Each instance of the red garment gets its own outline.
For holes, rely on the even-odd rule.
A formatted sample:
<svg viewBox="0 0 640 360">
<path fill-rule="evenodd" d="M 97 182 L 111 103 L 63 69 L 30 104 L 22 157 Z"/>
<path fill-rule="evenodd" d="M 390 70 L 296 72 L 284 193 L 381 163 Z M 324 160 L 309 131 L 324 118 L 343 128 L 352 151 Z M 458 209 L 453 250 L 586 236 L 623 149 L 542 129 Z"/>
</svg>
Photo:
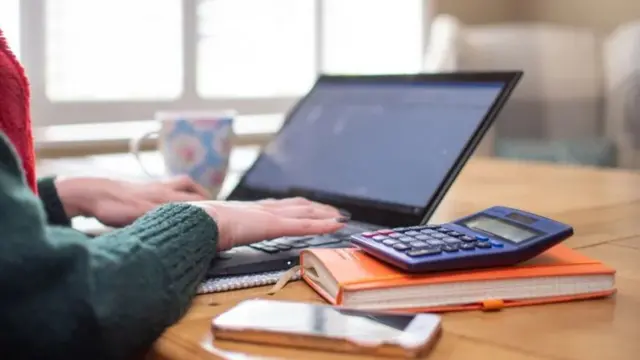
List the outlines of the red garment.
<svg viewBox="0 0 640 360">
<path fill-rule="evenodd" d="M 0 31 L 0 131 L 5 134 L 15 148 L 23 166 L 27 183 L 36 194 L 37 192 L 35 169 L 35 155 L 29 106 L 30 93 L 28 81 L 23 68 L 8 46 L 1 30 Z"/>
</svg>

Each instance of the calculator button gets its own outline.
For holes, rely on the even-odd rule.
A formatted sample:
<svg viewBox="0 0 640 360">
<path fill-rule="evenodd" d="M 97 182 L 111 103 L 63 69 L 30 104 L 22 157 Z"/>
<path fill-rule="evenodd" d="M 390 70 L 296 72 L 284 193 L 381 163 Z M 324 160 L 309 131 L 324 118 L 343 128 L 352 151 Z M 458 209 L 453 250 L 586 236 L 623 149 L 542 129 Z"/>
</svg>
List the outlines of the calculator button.
<svg viewBox="0 0 640 360">
<path fill-rule="evenodd" d="M 409 236 L 413 236 L 421 234 L 420 233 L 416 231 L 413 230 L 405 232 L 405 235 Z"/>
<path fill-rule="evenodd" d="M 422 234 L 429 235 L 435 233 L 436 233 L 436 231 L 428 229 L 425 229 L 420 231 Z"/>
<path fill-rule="evenodd" d="M 394 244 L 393 247 L 394 249 L 400 251 L 404 251 L 410 249 L 410 247 L 405 244 L 401 243 L 396 243 L 398 244 Z"/>
<path fill-rule="evenodd" d="M 441 253 L 443 251 L 439 248 L 422 248 L 420 249 L 413 249 L 409 250 L 406 254 L 412 257 L 424 256 L 431 255 L 436 255 Z"/>
<path fill-rule="evenodd" d="M 275 245 L 276 248 L 282 250 L 289 250 L 293 247 L 292 246 L 285 244 L 279 244 Z"/>
<path fill-rule="evenodd" d="M 417 248 L 429 246 L 428 245 L 426 242 L 420 241 L 414 241 L 408 244 L 413 248 Z"/>
<path fill-rule="evenodd" d="M 481 241 L 487 241 L 489 240 L 488 237 L 484 236 L 477 235 L 475 236 L 476 240 Z"/>
<path fill-rule="evenodd" d="M 465 242 L 475 242 L 475 238 L 469 236 L 463 235 L 465 236 L 460 237 L 460 241 L 461 240 Z"/>
<path fill-rule="evenodd" d="M 415 238 L 406 236 L 405 236 L 398 238 L 399 241 L 407 243 L 405 242 L 411 242 L 415 240 Z"/>
<path fill-rule="evenodd" d="M 404 227 L 400 227 L 392 229 L 397 232 L 401 232 L 406 230 L 406 228 Z"/>
<path fill-rule="evenodd" d="M 387 235 L 392 233 L 395 231 L 388 229 L 381 229 L 383 230 L 378 230 L 377 232 L 378 234 Z"/>
<path fill-rule="evenodd" d="M 446 243 L 442 240 L 436 240 L 435 239 L 426 241 L 429 245 L 432 245 L 437 246 L 445 244 Z"/>
<path fill-rule="evenodd" d="M 446 237 L 441 240 L 444 242 L 450 244 L 456 243 L 460 243 L 462 241 L 458 239 L 453 237 Z"/>
<path fill-rule="evenodd" d="M 386 236 L 380 235 L 376 235 L 371 238 L 375 241 L 379 241 L 377 242 L 382 241 L 388 239 Z"/>
<path fill-rule="evenodd" d="M 440 227 L 436 229 L 438 231 L 442 233 L 448 233 L 454 231 L 443 227 Z"/>
<path fill-rule="evenodd" d="M 427 240 L 431 239 L 431 237 L 427 235 L 421 234 L 420 235 L 416 235 L 415 238 L 419 240 Z"/>
<path fill-rule="evenodd" d="M 475 244 L 473 243 L 464 243 L 459 247 L 463 250 L 469 251 L 470 250 L 474 250 L 475 248 Z"/>
<path fill-rule="evenodd" d="M 426 227 L 425 225 L 426 229 L 430 229 L 432 230 L 437 229 L 441 226 L 437 225 L 426 225 Z"/>
<path fill-rule="evenodd" d="M 386 245 L 387 246 L 391 246 L 398 243 L 398 241 L 396 240 L 391 239 L 387 239 L 383 241 L 382 240 L 382 244 Z"/>
<path fill-rule="evenodd" d="M 395 232 L 388 234 L 387 236 L 391 238 L 400 238 L 404 236 L 405 235 Z"/>
<path fill-rule="evenodd" d="M 490 242 L 490 243 L 493 247 L 502 248 L 504 245 L 501 243 L 493 241 Z"/>
<path fill-rule="evenodd" d="M 442 247 L 442 250 L 446 252 L 455 252 L 459 251 L 459 246 L 453 245 L 446 245 Z"/>
<path fill-rule="evenodd" d="M 443 238 L 448 237 L 448 235 L 440 233 L 434 233 L 436 234 L 432 234 L 431 237 L 436 238 Z"/>
<path fill-rule="evenodd" d="M 476 244 L 476 247 L 485 249 L 490 248 L 492 247 L 490 243 L 489 242 L 481 241 Z"/>
<path fill-rule="evenodd" d="M 372 232 L 365 232 L 361 234 L 363 237 L 367 237 L 369 238 L 377 235 L 376 233 Z"/>
<path fill-rule="evenodd" d="M 448 233 L 449 236 L 456 237 L 462 236 L 464 235 L 460 233 L 455 231 L 452 231 Z"/>
</svg>

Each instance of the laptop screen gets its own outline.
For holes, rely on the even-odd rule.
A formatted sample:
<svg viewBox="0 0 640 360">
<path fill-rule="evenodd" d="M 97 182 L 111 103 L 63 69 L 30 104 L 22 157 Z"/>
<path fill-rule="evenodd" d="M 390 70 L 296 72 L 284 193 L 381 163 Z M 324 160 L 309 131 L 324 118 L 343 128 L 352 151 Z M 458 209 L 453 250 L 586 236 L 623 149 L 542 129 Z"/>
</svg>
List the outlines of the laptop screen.
<svg viewBox="0 0 640 360">
<path fill-rule="evenodd" d="M 276 193 L 295 193 L 295 189 L 318 195 L 354 198 L 381 204 L 404 212 L 417 213 L 423 210 L 440 186 L 450 170 L 507 84 L 503 82 L 377 82 L 356 80 L 348 82 L 320 81 L 294 111 L 281 131 L 267 147 L 244 179 L 244 186 Z"/>
</svg>

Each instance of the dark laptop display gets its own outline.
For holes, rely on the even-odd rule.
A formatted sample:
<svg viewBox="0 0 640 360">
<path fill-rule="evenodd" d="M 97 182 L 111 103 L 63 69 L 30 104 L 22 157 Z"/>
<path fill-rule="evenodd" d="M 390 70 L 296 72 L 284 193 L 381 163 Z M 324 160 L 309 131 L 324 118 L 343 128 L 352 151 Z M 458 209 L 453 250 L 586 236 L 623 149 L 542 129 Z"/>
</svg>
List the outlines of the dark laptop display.
<svg viewBox="0 0 640 360">
<path fill-rule="evenodd" d="M 271 197 L 279 198 L 299 195 L 348 210 L 359 227 L 391 227 L 424 223 L 428 220 L 462 167 L 474 150 L 521 76 L 519 72 L 502 73 L 464 73 L 428 75 L 351 76 L 321 76 L 311 90 L 290 113 L 282 129 L 266 147 L 229 196 L 230 200 L 249 200 Z M 285 264 L 296 263 L 300 247 L 287 249 L 292 239 L 280 239 L 231 251 L 225 259 L 218 259 L 211 274 L 232 274 L 283 269 Z M 250 265 L 276 257 L 289 259 L 271 268 Z M 347 246 L 336 241 L 319 246 Z M 283 244 L 278 251 L 263 251 L 277 249 L 277 244 Z"/>
</svg>

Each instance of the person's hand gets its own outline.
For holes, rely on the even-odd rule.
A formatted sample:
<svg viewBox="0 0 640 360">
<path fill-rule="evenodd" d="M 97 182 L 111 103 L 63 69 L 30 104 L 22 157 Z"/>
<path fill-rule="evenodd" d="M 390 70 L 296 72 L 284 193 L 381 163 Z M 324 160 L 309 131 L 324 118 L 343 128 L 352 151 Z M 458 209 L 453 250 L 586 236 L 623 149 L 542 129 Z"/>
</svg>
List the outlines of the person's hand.
<svg viewBox="0 0 640 360">
<path fill-rule="evenodd" d="M 284 236 L 299 236 L 332 233 L 343 227 L 347 218 L 336 209 L 330 206 L 313 202 L 303 198 L 290 198 L 279 200 L 265 200 L 253 202 L 221 201 L 212 201 L 194 202 L 190 204 L 202 208 L 215 220 L 218 227 L 218 250 L 223 251 L 233 247 Z"/>
<path fill-rule="evenodd" d="M 164 181 L 138 182 L 121 181 L 104 178 L 71 177 L 67 178 L 60 177 L 55 180 L 55 185 L 65 211 L 70 218 L 78 216 L 94 217 L 103 224 L 112 227 L 120 227 L 128 225 L 149 211 L 160 205 L 171 202 L 184 202 L 210 200 L 210 196 L 207 191 L 188 177 L 180 176 Z"/>
</svg>

